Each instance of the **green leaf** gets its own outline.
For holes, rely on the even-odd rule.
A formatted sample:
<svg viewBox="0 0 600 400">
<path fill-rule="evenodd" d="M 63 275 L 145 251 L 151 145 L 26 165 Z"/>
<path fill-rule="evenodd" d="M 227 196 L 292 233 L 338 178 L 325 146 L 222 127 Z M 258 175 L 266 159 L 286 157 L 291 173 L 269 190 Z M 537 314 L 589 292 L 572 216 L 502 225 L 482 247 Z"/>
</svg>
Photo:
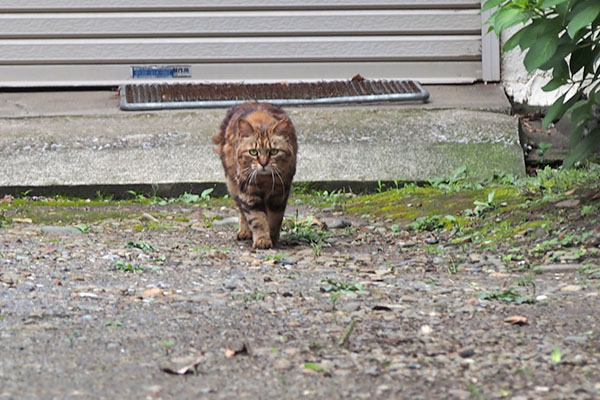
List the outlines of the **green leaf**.
<svg viewBox="0 0 600 400">
<path fill-rule="evenodd" d="M 503 3 L 506 0 L 489 0 L 483 4 L 481 11 L 483 12 L 493 8 Z"/>
<path fill-rule="evenodd" d="M 555 66 L 553 70 L 553 79 L 546 84 L 542 89 L 542 90 L 547 92 L 555 90 L 562 86 L 568 82 L 569 72 L 568 65 L 567 67 L 566 61 L 563 60 Z"/>
<path fill-rule="evenodd" d="M 578 141 L 577 145 L 573 148 L 567 157 L 563 162 L 563 166 L 566 168 L 570 168 L 578 161 L 583 160 L 593 153 L 600 145 L 600 126 L 597 126 L 587 134 L 582 140 Z"/>
<path fill-rule="evenodd" d="M 566 34 L 559 40 L 559 45 L 554 55 L 546 62 L 539 67 L 540 70 L 549 70 L 554 68 L 558 64 L 563 62 L 571 52 L 575 50 L 576 46 L 569 40 Z"/>
<path fill-rule="evenodd" d="M 516 25 L 529 19 L 530 13 L 524 12 L 519 8 L 513 7 L 508 7 L 506 8 L 501 8 L 496 12 L 493 25 L 496 32 L 499 33 L 506 28 Z"/>
<path fill-rule="evenodd" d="M 561 348 L 555 347 L 552 352 L 551 355 L 551 361 L 555 364 L 556 364 L 560 363 L 562 357 L 562 353 L 560 349 Z"/>
<path fill-rule="evenodd" d="M 542 87 L 542 91 L 546 92 L 550 92 L 555 90 L 563 86 L 566 82 L 564 79 L 560 78 L 553 78 L 553 79 L 549 81 L 546 85 Z"/>
<path fill-rule="evenodd" d="M 324 371 L 324 369 L 320 364 L 312 362 L 305 362 L 304 364 L 304 368 L 307 369 L 315 371 Z"/>
<path fill-rule="evenodd" d="M 529 50 L 524 59 L 524 65 L 528 72 L 532 72 L 552 58 L 556 52 L 558 46 L 556 38 L 553 32 L 547 32 L 537 40 Z"/>
<path fill-rule="evenodd" d="M 600 13 L 600 2 L 591 0 L 581 3 L 576 7 L 572 11 L 570 21 L 567 26 L 568 33 L 571 38 L 574 38 L 577 33 L 583 28 L 588 25 L 592 23 Z"/>
<path fill-rule="evenodd" d="M 523 38 L 527 31 L 527 28 L 529 28 L 529 25 L 521 29 L 510 37 L 505 43 L 503 47 L 503 52 L 507 52 L 513 49 L 518 46 Z"/>
<path fill-rule="evenodd" d="M 564 3 L 570 0 L 544 0 L 542 4 L 538 7 L 543 10 L 544 10 L 552 7 L 558 4 Z"/>
<path fill-rule="evenodd" d="M 552 122 L 558 120 L 578 101 L 582 94 L 578 92 L 565 103 L 563 103 L 567 93 L 564 94 L 555 101 L 548 110 L 542 122 L 542 129 L 546 130 Z"/>
<path fill-rule="evenodd" d="M 540 19 L 534 19 L 531 24 L 527 25 L 528 29 L 519 43 L 521 50 L 524 50 L 533 46 L 537 41 L 539 36 L 548 34 L 553 31 L 557 36 L 562 29 L 561 23 L 555 19 L 550 20 Z M 557 44 L 560 45 L 571 40 L 564 34 L 565 38 L 561 38 Z"/>
<path fill-rule="evenodd" d="M 590 51 L 590 47 L 586 46 L 582 47 L 580 45 L 571 55 L 570 62 L 569 62 L 571 73 L 573 75 L 583 68 L 588 65 L 593 65 L 594 54 Z M 591 44 L 591 41 L 586 40 L 581 44 Z"/>
<path fill-rule="evenodd" d="M 571 127 L 576 128 L 585 121 L 592 116 L 592 103 L 588 100 L 580 100 L 575 103 L 571 109 Z"/>
<path fill-rule="evenodd" d="M 534 44 L 539 31 L 540 33 L 543 29 L 543 24 L 538 23 L 535 20 L 534 22 L 524 27 L 518 31 L 509 38 L 504 45 L 503 50 L 506 51 L 510 51 L 518 45 L 522 51 L 523 50 L 529 48 Z"/>
</svg>

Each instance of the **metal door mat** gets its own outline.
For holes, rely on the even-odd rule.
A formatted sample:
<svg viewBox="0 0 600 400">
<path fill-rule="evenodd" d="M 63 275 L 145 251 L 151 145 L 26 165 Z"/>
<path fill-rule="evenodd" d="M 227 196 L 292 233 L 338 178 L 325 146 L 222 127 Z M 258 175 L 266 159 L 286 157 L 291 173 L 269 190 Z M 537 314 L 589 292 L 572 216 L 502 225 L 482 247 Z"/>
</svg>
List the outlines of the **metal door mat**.
<svg viewBox="0 0 600 400">
<path fill-rule="evenodd" d="M 348 81 L 326 81 L 310 83 L 279 83 L 257 84 L 230 83 L 172 84 L 127 84 L 120 87 L 120 109 L 130 111 L 170 109 L 228 107 L 245 101 L 265 101 L 282 106 L 338 104 L 349 103 L 402 101 L 427 101 L 429 94 L 419 82 L 410 80 L 376 80 L 355 79 Z"/>
</svg>

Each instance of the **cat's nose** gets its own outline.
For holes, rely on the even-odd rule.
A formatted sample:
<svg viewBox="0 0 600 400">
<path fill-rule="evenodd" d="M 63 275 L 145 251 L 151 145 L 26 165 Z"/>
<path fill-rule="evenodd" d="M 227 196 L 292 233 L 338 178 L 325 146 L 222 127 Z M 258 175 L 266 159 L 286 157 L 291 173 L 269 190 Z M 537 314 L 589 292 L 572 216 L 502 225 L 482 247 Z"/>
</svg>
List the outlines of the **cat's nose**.
<svg viewBox="0 0 600 400">
<path fill-rule="evenodd" d="M 263 158 L 259 158 L 259 163 L 263 168 L 267 166 L 268 162 L 268 159 L 264 158 L 263 160 Z"/>
</svg>

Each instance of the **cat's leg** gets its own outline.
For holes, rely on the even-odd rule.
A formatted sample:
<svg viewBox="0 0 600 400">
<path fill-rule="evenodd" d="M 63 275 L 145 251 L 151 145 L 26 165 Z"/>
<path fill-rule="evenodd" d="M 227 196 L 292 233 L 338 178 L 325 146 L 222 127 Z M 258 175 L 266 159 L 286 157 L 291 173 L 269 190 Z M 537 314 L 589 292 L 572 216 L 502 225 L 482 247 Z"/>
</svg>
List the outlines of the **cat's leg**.
<svg viewBox="0 0 600 400">
<path fill-rule="evenodd" d="M 281 207 L 271 208 L 267 209 L 267 219 L 269 227 L 270 237 L 273 244 L 276 244 L 279 239 L 281 227 L 285 211 L 285 204 Z"/>
<path fill-rule="evenodd" d="M 236 237 L 239 240 L 243 240 L 252 239 L 252 233 L 248 225 L 247 220 L 244 214 L 244 203 L 239 197 L 238 188 L 236 182 L 227 175 L 226 183 L 227 183 L 228 190 L 232 198 L 235 200 L 239 210 L 239 228 Z"/>
<path fill-rule="evenodd" d="M 269 225 L 267 219 L 264 200 L 258 196 L 244 194 L 240 194 L 238 201 L 242 216 L 240 216 L 240 222 L 245 219 L 247 226 L 251 232 L 251 236 L 253 241 L 253 248 L 266 249 L 271 248 L 273 244 L 270 237 Z"/>
<path fill-rule="evenodd" d="M 251 231 L 244 213 L 240 206 L 239 215 L 239 229 L 237 233 L 237 239 L 239 240 L 243 240 L 252 239 L 252 231 Z"/>
<path fill-rule="evenodd" d="M 253 244 L 253 248 L 257 249 L 267 249 L 273 247 L 273 243 L 270 236 L 269 226 L 267 220 L 267 215 L 265 211 L 257 210 L 250 210 L 246 215 L 247 221 L 252 233 Z"/>
</svg>

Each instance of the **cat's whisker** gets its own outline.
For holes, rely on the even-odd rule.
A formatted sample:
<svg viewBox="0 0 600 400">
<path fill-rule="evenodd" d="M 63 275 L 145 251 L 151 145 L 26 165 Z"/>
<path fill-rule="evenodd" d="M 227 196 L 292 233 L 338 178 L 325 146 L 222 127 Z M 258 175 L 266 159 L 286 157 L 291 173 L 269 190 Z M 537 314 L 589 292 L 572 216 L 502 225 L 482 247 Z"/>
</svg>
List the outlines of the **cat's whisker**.
<svg viewBox="0 0 600 400">
<path fill-rule="evenodd" d="M 277 169 L 273 169 L 275 173 L 281 182 L 283 191 L 283 196 L 284 198 L 286 194 L 285 185 L 283 179 L 280 173 Z"/>
<path fill-rule="evenodd" d="M 256 169 L 254 169 L 252 174 L 254 183 L 254 185 L 257 189 L 258 187 L 257 178 L 258 174 L 258 170 Z"/>
<path fill-rule="evenodd" d="M 269 193 L 273 193 L 273 192 L 275 188 L 275 181 L 274 170 L 274 166 L 272 169 L 271 167 L 272 184 L 271 192 Z"/>
</svg>

